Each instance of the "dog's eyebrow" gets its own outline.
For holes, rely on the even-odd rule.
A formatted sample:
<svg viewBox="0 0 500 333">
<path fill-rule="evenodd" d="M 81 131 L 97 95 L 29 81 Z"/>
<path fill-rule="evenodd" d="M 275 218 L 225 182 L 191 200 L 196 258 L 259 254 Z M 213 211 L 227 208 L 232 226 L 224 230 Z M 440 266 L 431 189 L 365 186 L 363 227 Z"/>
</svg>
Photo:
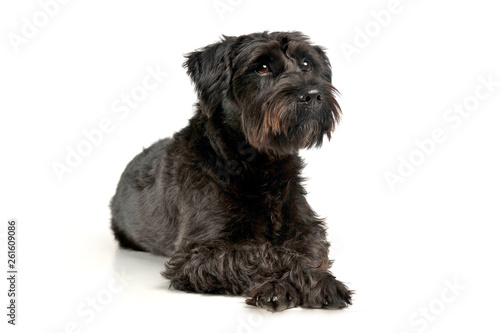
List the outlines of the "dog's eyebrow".
<svg viewBox="0 0 500 333">
<path fill-rule="evenodd" d="M 281 46 L 281 49 L 282 47 L 284 53 L 286 54 L 288 46 L 289 41 L 290 41 L 288 37 L 283 37 L 280 42 Z"/>
<path fill-rule="evenodd" d="M 271 41 L 273 42 L 268 42 L 260 44 L 256 46 L 252 53 L 252 57 L 246 59 L 242 56 L 243 60 L 244 58 L 247 63 L 252 63 L 260 60 L 269 59 L 279 59 L 281 56 L 281 46 L 278 41 Z"/>
<path fill-rule="evenodd" d="M 318 57 L 316 53 L 316 52 L 311 51 L 313 50 L 310 45 L 309 43 L 302 41 L 290 41 L 286 50 L 285 54 L 287 58 L 291 59 L 295 59 L 300 61 L 304 59 L 299 59 L 299 57 L 302 58 L 306 57 L 316 61 Z"/>
</svg>

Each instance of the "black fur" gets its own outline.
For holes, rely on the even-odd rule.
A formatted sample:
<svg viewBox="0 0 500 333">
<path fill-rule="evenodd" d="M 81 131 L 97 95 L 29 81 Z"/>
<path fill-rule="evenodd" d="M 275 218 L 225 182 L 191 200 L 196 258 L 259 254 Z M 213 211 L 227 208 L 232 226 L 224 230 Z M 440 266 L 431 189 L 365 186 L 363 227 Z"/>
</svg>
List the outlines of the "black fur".
<svg viewBox="0 0 500 333">
<path fill-rule="evenodd" d="M 189 54 L 184 65 L 193 81 L 199 97 L 197 111 L 187 126 L 169 139 L 161 140 L 137 155 L 125 169 L 112 202 L 112 228 L 121 247 L 145 251 L 170 257 L 163 275 L 171 280 L 171 287 L 190 292 L 244 295 L 250 297 L 246 302 L 274 312 L 298 306 L 314 308 L 343 308 L 351 303 L 351 291 L 331 274 L 324 221 L 317 216 L 307 203 L 301 173 L 304 163 L 298 155 L 298 149 L 320 146 L 325 135 L 329 138 L 340 115 L 340 109 L 334 97 L 336 91 L 332 85 L 330 64 L 322 48 L 310 44 L 307 37 L 297 32 L 266 32 L 236 37 L 224 37 L 221 41 Z"/>
</svg>

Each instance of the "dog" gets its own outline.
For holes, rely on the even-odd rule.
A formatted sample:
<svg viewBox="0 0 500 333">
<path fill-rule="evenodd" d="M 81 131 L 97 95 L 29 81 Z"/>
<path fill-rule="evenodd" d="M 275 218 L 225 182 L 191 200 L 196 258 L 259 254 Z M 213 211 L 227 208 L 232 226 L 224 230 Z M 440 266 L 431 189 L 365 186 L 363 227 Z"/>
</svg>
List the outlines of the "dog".
<svg viewBox="0 0 500 333">
<path fill-rule="evenodd" d="M 296 307 L 338 309 L 350 305 L 352 292 L 329 271 L 332 263 L 328 257 L 329 244 L 326 238 L 325 222 L 313 211 L 306 200 L 301 172 L 305 164 L 298 154 L 299 150 L 322 146 L 324 137 L 330 138 L 341 114 L 332 80 L 331 66 L 323 48 L 312 44 L 307 36 L 299 32 L 264 32 L 233 37 L 223 36 L 220 41 L 188 54 L 184 65 L 198 95 L 195 113 L 187 126 L 169 138 L 161 140 L 144 150 L 129 163 L 122 175 L 111 203 L 112 219 L 110 225 L 121 248 L 148 252 L 169 257 L 162 275 L 170 280 L 170 287 L 187 292 L 240 295 L 247 297 L 246 303 L 274 312 Z"/>
</svg>

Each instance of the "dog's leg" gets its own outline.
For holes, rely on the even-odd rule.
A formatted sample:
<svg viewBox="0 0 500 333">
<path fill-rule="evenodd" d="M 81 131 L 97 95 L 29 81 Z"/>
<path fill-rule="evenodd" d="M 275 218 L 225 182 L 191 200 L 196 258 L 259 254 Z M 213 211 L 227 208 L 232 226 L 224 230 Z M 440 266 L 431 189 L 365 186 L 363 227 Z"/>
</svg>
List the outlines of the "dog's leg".
<svg viewBox="0 0 500 333">
<path fill-rule="evenodd" d="M 252 288 L 249 294 L 251 299 L 247 300 L 247 304 L 254 305 L 273 311 L 279 307 L 280 300 L 283 298 L 282 286 L 288 284 L 294 287 L 300 296 L 300 301 L 296 304 L 307 308 L 316 308 L 339 309 L 344 308 L 351 304 L 351 296 L 352 292 L 341 282 L 336 279 L 329 270 L 330 262 L 327 257 L 328 243 L 316 243 L 310 245 L 307 251 L 297 251 L 281 248 L 273 249 L 278 253 L 283 266 L 281 268 L 284 273 L 279 279 L 266 281 Z"/>
<path fill-rule="evenodd" d="M 166 271 L 162 274 L 171 280 L 170 286 L 176 289 L 190 292 L 228 294 L 250 296 L 250 290 L 267 282 L 267 288 L 272 298 L 269 304 L 261 306 L 271 311 L 279 311 L 298 306 L 300 302 L 300 296 L 296 289 L 287 281 L 280 279 L 287 270 L 283 265 L 281 256 L 285 253 L 284 249 L 277 249 L 268 244 L 240 244 L 236 245 L 228 242 L 214 242 L 209 245 L 205 244 L 201 246 L 192 246 L 189 250 L 177 251 L 166 264 Z"/>
<path fill-rule="evenodd" d="M 350 304 L 350 291 L 327 270 L 328 263 L 318 264 L 318 260 L 314 260 L 287 248 L 262 244 L 258 245 L 246 244 L 235 245 L 230 243 L 222 242 L 215 242 L 208 245 L 194 246 L 175 253 L 166 265 L 166 271 L 162 274 L 171 280 L 171 287 L 180 290 L 192 292 L 242 295 L 251 297 L 246 303 L 258 306 L 270 311 L 279 311 L 298 306 L 321 308 L 341 308 Z"/>
</svg>

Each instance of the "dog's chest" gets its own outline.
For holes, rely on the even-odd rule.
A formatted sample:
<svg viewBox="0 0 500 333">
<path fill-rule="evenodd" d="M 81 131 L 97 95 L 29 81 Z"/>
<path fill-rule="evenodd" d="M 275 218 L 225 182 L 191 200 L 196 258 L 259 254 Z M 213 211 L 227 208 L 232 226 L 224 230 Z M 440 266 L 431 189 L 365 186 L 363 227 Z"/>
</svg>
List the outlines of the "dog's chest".
<svg viewBox="0 0 500 333">
<path fill-rule="evenodd" d="M 292 180 L 272 175 L 265 175 L 262 177 L 250 179 L 239 184 L 238 195 L 234 197 L 232 205 L 239 213 L 240 221 L 238 234 L 243 235 L 247 238 L 260 239 L 278 239 L 290 230 L 290 223 L 289 212 L 293 210 L 291 196 L 292 198 Z"/>
</svg>

